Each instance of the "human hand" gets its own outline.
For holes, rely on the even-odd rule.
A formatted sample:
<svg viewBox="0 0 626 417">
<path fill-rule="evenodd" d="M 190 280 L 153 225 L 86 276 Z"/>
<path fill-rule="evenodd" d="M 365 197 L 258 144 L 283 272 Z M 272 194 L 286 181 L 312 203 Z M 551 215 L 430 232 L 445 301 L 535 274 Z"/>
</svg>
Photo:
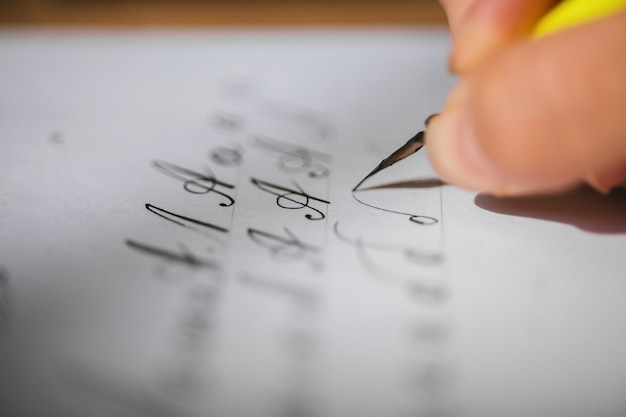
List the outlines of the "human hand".
<svg viewBox="0 0 626 417">
<path fill-rule="evenodd" d="M 551 0 L 441 0 L 448 16 L 454 44 L 450 59 L 450 68 L 461 75 L 461 80 L 451 93 L 440 115 L 430 122 L 426 134 L 427 149 L 434 167 L 445 181 L 470 189 L 504 195 L 541 194 L 566 190 L 584 181 L 603 193 L 626 180 L 626 11 L 535 40 L 530 39 L 531 30 L 540 18 L 556 2 Z"/>
</svg>

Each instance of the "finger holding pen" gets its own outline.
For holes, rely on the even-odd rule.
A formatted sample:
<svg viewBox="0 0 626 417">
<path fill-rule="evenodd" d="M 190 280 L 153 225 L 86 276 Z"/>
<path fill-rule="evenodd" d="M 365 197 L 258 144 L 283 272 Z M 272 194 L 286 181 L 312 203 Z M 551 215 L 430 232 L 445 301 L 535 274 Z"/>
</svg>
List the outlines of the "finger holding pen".
<svg viewBox="0 0 626 417">
<path fill-rule="evenodd" d="M 626 12 L 621 12 L 536 40 L 531 40 L 530 34 L 535 24 L 554 2 L 534 0 L 484 0 L 464 1 L 442 0 L 448 14 L 455 44 L 450 61 L 452 69 L 461 73 L 462 79 L 450 96 L 440 116 L 432 121 L 426 133 L 427 148 L 434 167 L 446 181 L 474 190 L 507 195 L 536 194 L 563 191 L 585 180 L 603 193 L 623 182 L 626 175 L 626 24 Z"/>
<path fill-rule="evenodd" d="M 452 72 L 462 74 L 468 73 L 491 54 L 505 47 L 513 41 L 526 39 L 538 20 L 555 4 L 556 0 L 441 0 L 448 16 L 448 21 L 454 41 L 454 45 L 449 60 L 449 67 Z"/>
</svg>

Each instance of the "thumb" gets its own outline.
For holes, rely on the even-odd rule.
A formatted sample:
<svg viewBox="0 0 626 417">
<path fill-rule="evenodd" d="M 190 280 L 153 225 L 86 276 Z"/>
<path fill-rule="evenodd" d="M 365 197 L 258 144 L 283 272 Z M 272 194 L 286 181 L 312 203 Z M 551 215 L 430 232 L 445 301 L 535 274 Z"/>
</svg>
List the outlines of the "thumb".
<svg viewBox="0 0 626 417">
<path fill-rule="evenodd" d="M 440 116 L 432 120 L 427 129 L 426 141 L 431 161 L 444 180 L 470 189 L 510 195 L 547 193 L 566 189 L 586 180 L 599 189 L 606 191 L 623 180 L 626 175 L 626 61 L 626 13 L 622 13 L 538 40 L 517 43 L 493 55 L 461 81 L 450 96 Z"/>
</svg>

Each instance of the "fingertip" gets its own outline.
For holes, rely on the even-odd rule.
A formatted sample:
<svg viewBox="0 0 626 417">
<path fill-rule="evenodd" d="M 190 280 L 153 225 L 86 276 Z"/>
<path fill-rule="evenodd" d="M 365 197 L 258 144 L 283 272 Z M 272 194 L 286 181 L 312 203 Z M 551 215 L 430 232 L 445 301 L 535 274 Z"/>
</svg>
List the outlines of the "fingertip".
<svg viewBox="0 0 626 417">
<path fill-rule="evenodd" d="M 549 177 L 540 172 L 535 173 L 532 168 L 534 162 L 532 155 L 533 151 L 526 149 L 520 151 L 519 143 L 508 142 L 512 135 L 501 134 L 507 129 L 507 122 L 498 117 L 498 112 L 507 112 L 507 108 L 499 101 L 477 102 L 476 95 L 483 97 L 484 90 L 479 95 L 475 91 L 484 89 L 483 84 L 473 79 L 465 79 L 454 89 L 440 115 L 430 121 L 425 136 L 426 148 L 432 165 L 444 181 L 470 190 L 484 192 L 502 196 L 538 194 L 562 190 L 570 186 L 573 182 L 562 181 L 560 177 Z M 485 112 L 485 106 L 492 111 Z M 476 129 L 479 124 L 483 129 Z M 512 142 L 520 142 L 514 138 Z"/>
<path fill-rule="evenodd" d="M 426 131 L 425 140 L 429 157 L 433 166 L 444 181 L 469 189 L 477 191 L 503 192 L 504 185 L 498 173 L 484 154 L 477 140 L 473 124 L 466 102 L 468 84 L 463 82 L 454 90 L 441 114 L 431 120 Z"/>
</svg>

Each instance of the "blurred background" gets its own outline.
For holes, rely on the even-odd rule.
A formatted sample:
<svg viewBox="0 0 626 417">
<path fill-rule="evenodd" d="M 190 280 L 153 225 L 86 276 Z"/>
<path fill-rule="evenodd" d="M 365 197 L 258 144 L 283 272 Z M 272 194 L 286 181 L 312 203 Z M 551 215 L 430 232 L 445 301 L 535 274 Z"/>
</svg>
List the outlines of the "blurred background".
<svg viewBox="0 0 626 417">
<path fill-rule="evenodd" d="M 189 26 L 193 27 L 242 25 L 267 26 L 382 25 L 409 25 L 420 24 L 445 25 L 445 16 L 437 0 L 164 0 L 0 0 L 0 25 L 122 26 Z"/>
</svg>

